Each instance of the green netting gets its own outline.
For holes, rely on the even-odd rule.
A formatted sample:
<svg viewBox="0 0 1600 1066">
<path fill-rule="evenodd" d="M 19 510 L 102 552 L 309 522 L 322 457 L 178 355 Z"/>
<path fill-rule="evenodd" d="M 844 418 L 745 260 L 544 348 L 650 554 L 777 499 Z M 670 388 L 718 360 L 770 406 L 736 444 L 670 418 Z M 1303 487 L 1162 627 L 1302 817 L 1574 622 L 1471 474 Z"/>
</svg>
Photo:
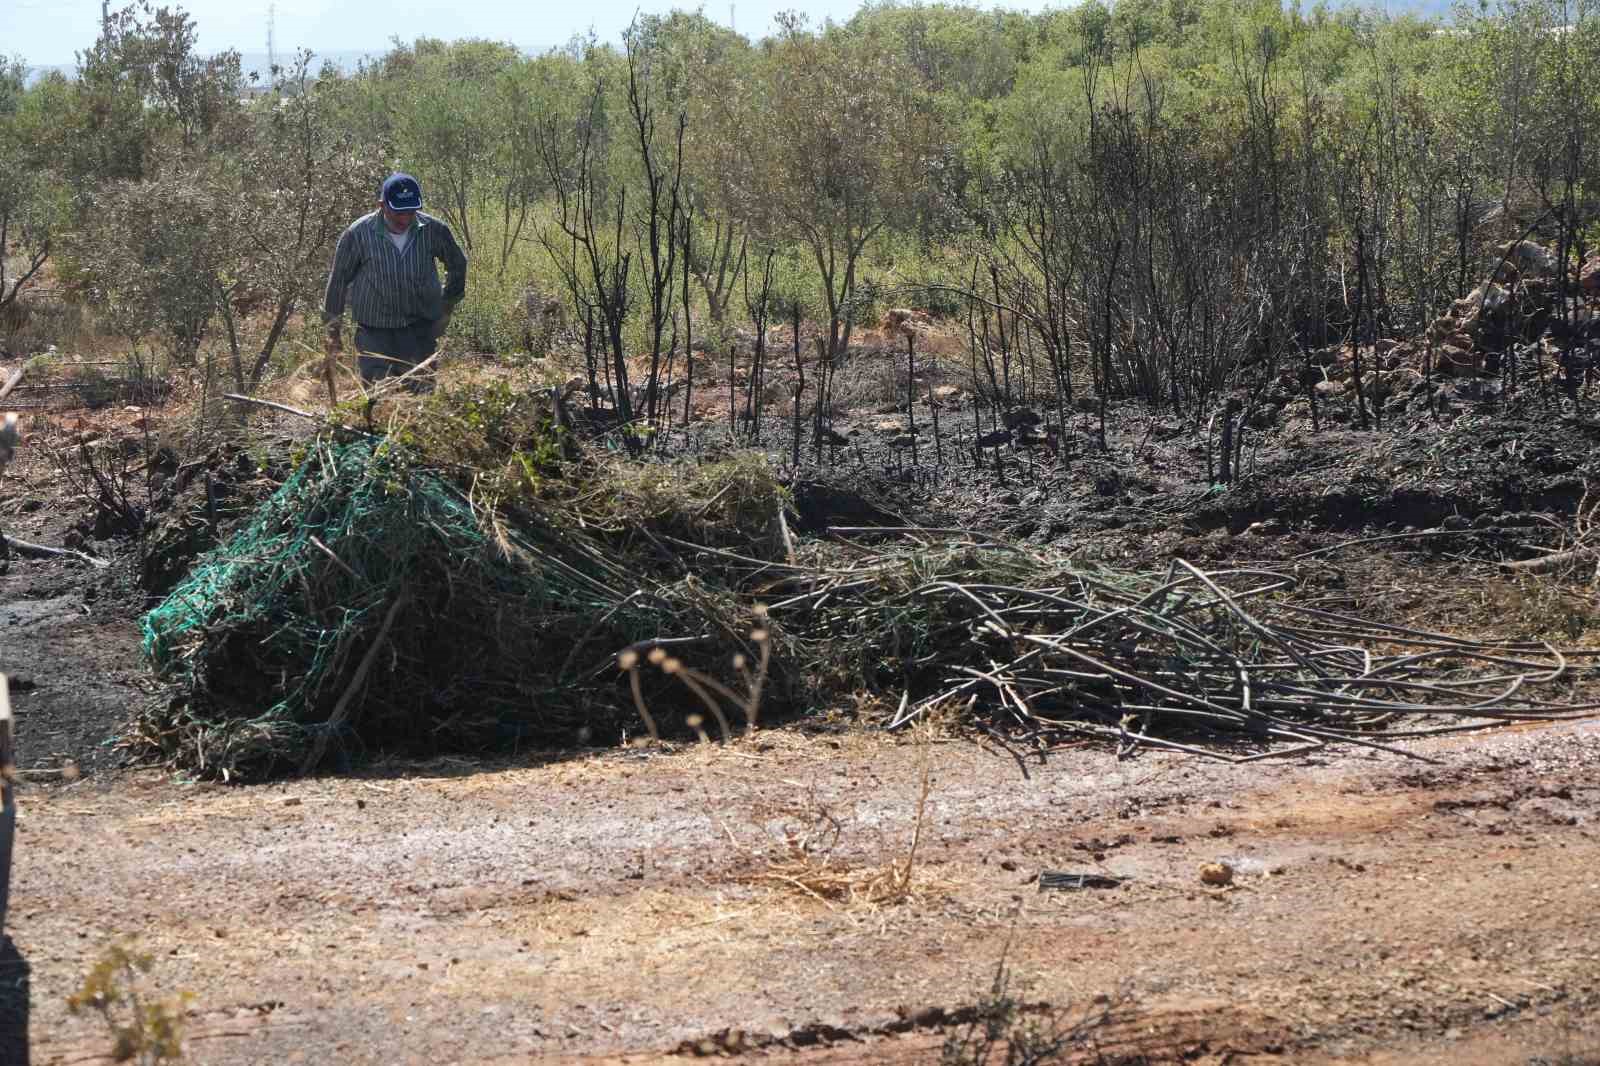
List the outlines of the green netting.
<svg viewBox="0 0 1600 1066">
<path fill-rule="evenodd" d="M 634 712 L 611 658 L 622 646 L 663 635 L 708 633 L 707 654 L 730 655 L 716 634 L 737 632 L 730 618 L 713 618 L 734 605 L 690 583 L 641 589 L 626 559 L 599 540 L 526 512 L 511 521 L 477 506 L 447 477 L 410 464 L 403 451 L 365 439 L 339 445 L 324 437 L 242 531 L 196 564 L 187 580 L 144 619 L 144 651 L 160 677 L 178 683 L 180 697 L 140 718 L 133 739 L 194 770 L 224 775 L 342 762 L 364 750 L 434 753 L 529 744 L 568 745 L 615 734 Z"/>
</svg>

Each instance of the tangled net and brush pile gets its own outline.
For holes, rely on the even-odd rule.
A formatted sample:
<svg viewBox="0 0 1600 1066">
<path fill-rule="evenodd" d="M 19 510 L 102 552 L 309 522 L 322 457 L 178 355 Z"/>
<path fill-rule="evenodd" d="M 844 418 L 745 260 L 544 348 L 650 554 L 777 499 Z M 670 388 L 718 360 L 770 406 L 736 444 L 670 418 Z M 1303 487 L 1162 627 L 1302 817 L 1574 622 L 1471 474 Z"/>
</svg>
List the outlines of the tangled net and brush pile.
<svg viewBox="0 0 1600 1066">
<path fill-rule="evenodd" d="M 568 746 L 613 738 L 628 728 L 633 709 L 613 663 L 618 649 L 675 636 L 699 637 L 679 653 L 711 669 L 747 645 L 751 623 L 731 597 L 714 595 L 691 579 L 639 581 L 635 557 L 602 534 L 560 522 L 560 510 L 492 507 L 470 497 L 454 480 L 408 461 L 404 450 L 366 438 L 340 444 L 321 437 L 285 484 L 230 541 L 199 561 L 189 576 L 144 622 L 144 651 L 160 676 L 178 683 L 179 695 L 136 721 L 133 742 L 197 772 L 225 777 L 344 764 L 365 751 L 426 753 L 534 746 Z"/>
</svg>

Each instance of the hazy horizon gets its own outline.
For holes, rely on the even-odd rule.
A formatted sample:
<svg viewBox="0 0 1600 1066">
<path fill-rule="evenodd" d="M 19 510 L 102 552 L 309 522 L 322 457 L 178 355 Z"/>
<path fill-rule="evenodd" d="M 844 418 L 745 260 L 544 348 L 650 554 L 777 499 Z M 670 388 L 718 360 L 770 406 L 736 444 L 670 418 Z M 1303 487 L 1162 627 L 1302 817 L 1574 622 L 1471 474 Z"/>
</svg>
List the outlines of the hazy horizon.
<svg viewBox="0 0 1600 1066">
<path fill-rule="evenodd" d="M 395 38 L 408 42 L 420 37 L 451 39 L 480 38 L 506 42 L 534 54 L 593 32 L 603 40 L 618 40 L 636 13 L 663 14 L 673 10 L 701 10 L 721 25 L 730 25 L 748 36 L 763 36 L 770 30 L 774 14 L 797 6 L 780 0 L 725 0 L 713 6 L 630 0 L 593 0 L 575 11 L 561 7 L 531 10 L 508 0 L 422 0 L 406 8 L 404 25 L 374 26 L 372 13 L 319 0 L 194 0 L 177 4 L 196 21 L 199 52 L 210 55 L 231 49 L 266 57 L 269 9 L 274 10 L 274 50 L 279 57 L 292 57 L 298 48 L 309 47 L 319 55 L 385 53 Z M 99 32 L 100 6 L 96 0 L 6 0 L 0 7 L 0 55 L 18 57 L 33 68 L 76 68 L 76 54 L 92 45 Z M 861 7 L 859 0 L 813 0 L 803 8 L 814 21 L 847 19 Z M 1000 5 L 981 1 L 973 6 L 1036 9 L 1047 5 Z"/>
<path fill-rule="evenodd" d="M 353 71 L 361 60 L 379 58 L 389 50 L 390 45 L 386 43 L 383 48 L 370 51 L 338 51 L 326 52 L 314 50 L 313 72 L 321 68 L 323 62 L 330 61 L 345 72 Z M 247 77 L 253 70 L 265 77 L 269 68 L 268 55 L 264 50 L 253 51 L 241 51 L 241 69 Z M 64 64 L 34 64 L 28 61 L 27 68 L 31 78 L 51 71 L 58 71 L 70 77 L 76 73 L 77 63 L 75 59 Z M 278 51 L 277 61 L 280 66 L 286 66 L 294 60 L 295 50 Z"/>
<path fill-rule="evenodd" d="M 673 10 L 700 10 L 720 25 L 731 26 L 748 37 L 759 38 L 771 32 L 775 15 L 796 5 L 779 0 L 720 0 L 712 5 L 628 0 L 593 0 L 583 8 L 584 18 L 560 10 L 531 12 L 506 0 L 418 0 L 402 26 L 368 29 L 370 15 L 319 0 L 193 0 L 178 5 L 195 20 L 200 54 L 209 55 L 235 48 L 246 59 L 245 70 L 266 68 L 269 10 L 273 11 L 274 49 L 282 64 L 304 46 L 345 68 L 361 57 L 385 54 L 396 39 L 408 43 L 422 36 L 453 40 L 479 38 L 505 42 L 533 55 L 592 32 L 603 40 L 618 41 L 636 13 L 664 14 Z M 76 70 L 77 53 L 91 47 L 99 32 L 100 5 L 94 0 L 11 0 L 0 5 L 0 56 L 19 58 L 32 70 Z M 847 20 L 863 6 L 860 0 L 813 0 L 802 9 L 815 23 Z M 976 0 L 967 6 L 1032 12 L 1078 6 L 1074 3 L 998 3 Z M 1410 0 L 1402 3 L 1366 5 L 1383 8 L 1437 12 L 1447 9 L 1448 0 Z"/>
</svg>

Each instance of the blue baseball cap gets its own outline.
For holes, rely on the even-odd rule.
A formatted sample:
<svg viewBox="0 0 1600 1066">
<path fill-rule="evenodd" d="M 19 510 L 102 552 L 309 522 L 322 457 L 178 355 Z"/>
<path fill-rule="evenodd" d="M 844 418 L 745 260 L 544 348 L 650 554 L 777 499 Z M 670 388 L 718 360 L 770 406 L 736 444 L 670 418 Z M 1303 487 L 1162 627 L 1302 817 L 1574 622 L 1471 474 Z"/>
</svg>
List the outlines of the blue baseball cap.
<svg viewBox="0 0 1600 1066">
<path fill-rule="evenodd" d="M 384 181 L 381 191 L 381 200 L 393 211 L 414 211 L 422 208 L 422 196 L 420 186 L 416 179 L 405 173 L 394 173 Z"/>
</svg>

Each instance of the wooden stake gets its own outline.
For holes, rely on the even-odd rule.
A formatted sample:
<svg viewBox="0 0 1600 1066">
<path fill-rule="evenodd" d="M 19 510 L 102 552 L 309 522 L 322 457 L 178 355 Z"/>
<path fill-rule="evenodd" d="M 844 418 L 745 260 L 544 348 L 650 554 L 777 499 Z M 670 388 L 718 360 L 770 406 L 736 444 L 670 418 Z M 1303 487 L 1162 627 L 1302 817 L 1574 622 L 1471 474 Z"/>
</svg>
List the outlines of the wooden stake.
<svg viewBox="0 0 1600 1066">
<path fill-rule="evenodd" d="M 330 410 L 337 406 L 337 391 L 335 377 L 335 355 L 330 346 L 325 352 L 324 365 L 325 379 L 329 397 Z"/>
<path fill-rule="evenodd" d="M 0 400 L 2 400 L 16 387 L 23 377 L 26 367 L 26 363 L 11 374 L 4 384 L 0 386 Z"/>
<path fill-rule="evenodd" d="M 0 774 L 8 783 L 15 777 L 14 722 L 9 694 L 9 680 L 6 674 L 0 672 Z"/>
<path fill-rule="evenodd" d="M 309 774 L 323 758 L 331 732 L 343 723 L 348 716 L 353 699 L 362 686 L 384 643 L 400 610 L 408 600 L 403 594 L 393 601 L 380 627 L 329 718 L 317 734 L 311 750 L 301 767 L 302 775 Z"/>
</svg>

